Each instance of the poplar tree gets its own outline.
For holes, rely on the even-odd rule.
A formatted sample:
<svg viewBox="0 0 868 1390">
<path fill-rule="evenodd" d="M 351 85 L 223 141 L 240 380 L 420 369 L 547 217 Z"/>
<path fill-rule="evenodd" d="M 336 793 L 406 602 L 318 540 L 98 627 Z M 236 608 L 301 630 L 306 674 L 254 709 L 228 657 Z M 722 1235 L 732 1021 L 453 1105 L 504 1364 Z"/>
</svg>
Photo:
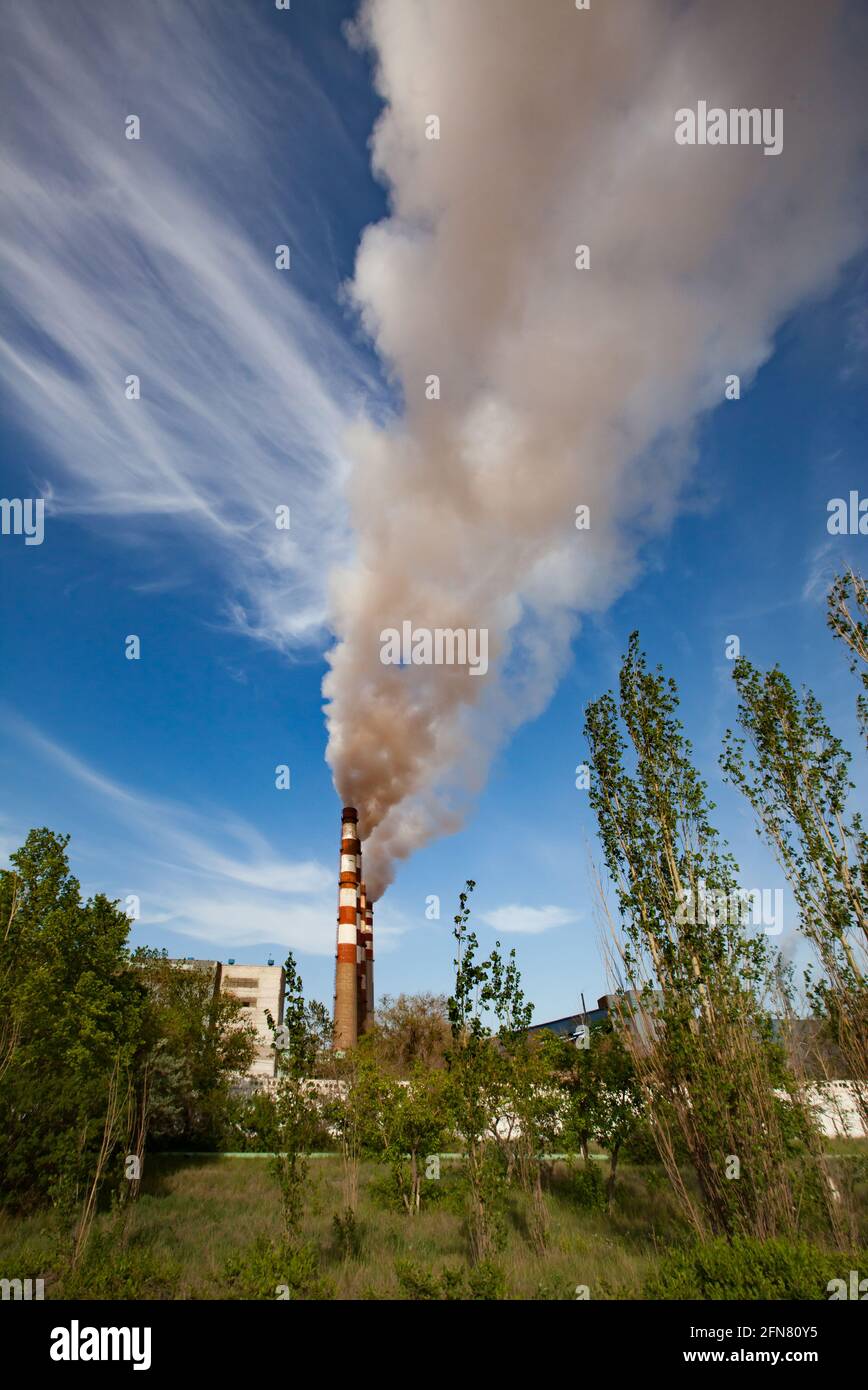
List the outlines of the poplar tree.
<svg viewBox="0 0 868 1390">
<path fill-rule="evenodd" d="M 749 1232 L 766 1236 L 796 1230 L 796 1211 L 786 1169 L 787 1150 L 783 1117 L 773 1089 L 781 1082 L 780 1057 L 770 1041 L 770 1023 L 760 1004 L 770 971 L 764 939 L 747 934 L 741 912 L 708 905 L 741 904 L 736 865 L 712 824 L 713 809 L 678 717 L 679 700 L 675 681 L 648 666 L 634 631 L 621 667 L 618 697 L 609 692 L 587 706 L 585 727 L 592 771 L 590 793 L 606 865 L 615 890 L 620 920 L 616 946 L 635 1002 L 618 1019 L 648 1101 L 653 1131 L 667 1172 L 691 1222 L 700 1234 Z M 678 1131 L 697 1175 L 702 1201 L 698 1208 L 683 1179 L 676 1159 Z"/>
<path fill-rule="evenodd" d="M 850 754 L 830 728 L 816 694 L 807 688 L 800 694 L 778 666 L 763 673 L 742 656 L 732 671 L 739 696 L 738 719 L 742 734 L 727 730 L 721 762 L 725 777 L 742 791 L 755 812 L 759 832 L 774 852 L 790 882 L 798 910 L 801 929 L 814 948 L 823 978 L 809 984 L 809 994 L 817 1015 L 827 1020 L 829 1035 L 844 1057 L 864 1121 L 868 1123 L 868 838 L 861 815 L 847 808 L 853 789 Z"/>
<path fill-rule="evenodd" d="M 266 1011 L 267 1022 L 272 1031 L 277 1058 L 277 1076 L 274 1101 L 265 1135 L 272 1151 L 271 1167 L 280 1191 L 284 1239 L 288 1247 L 298 1247 L 309 1172 L 309 1155 L 321 1130 L 321 1116 L 315 1088 L 311 1084 L 319 1057 L 325 1049 L 331 1033 L 331 1023 L 326 1009 L 319 1002 L 305 1002 L 302 980 L 290 952 L 284 964 L 285 986 L 283 1023 L 278 1026 Z"/>
<path fill-rule="evenodd" d="M 860 676 L 862 690 L 857 697 L 857 713 L 865 740 L 868 745 L 868 582 L 851 569 L 836 578 L 829 593 L 827 607 L 827 623 L 831 631 L 850 651 L 850 670 L 855 673 L 861 669 Z"/>
<path fill-rule="evenodd" d="M 464 1143 L 465 1157 L 464 1169 L 471 1262 L 480 1263 L 489 1260 L 502 1242 L 506 1168 L 491 1125 L 508 1105 L 509 1050 L 530 1025 L 533 1007 L 524 999 L 514 950 L 502 957 L 499 941 L 487 959 L 479 960 L 477 935 L 469 930 L 469 896 L 476 884 L 470 879 L 459 897 L 460 911 L 455 915 L 453 935 L 456 944 L 454 993 L 447 1002 L 452 1039 L 446 1058 L 453 1125 Z"/>
</svg>

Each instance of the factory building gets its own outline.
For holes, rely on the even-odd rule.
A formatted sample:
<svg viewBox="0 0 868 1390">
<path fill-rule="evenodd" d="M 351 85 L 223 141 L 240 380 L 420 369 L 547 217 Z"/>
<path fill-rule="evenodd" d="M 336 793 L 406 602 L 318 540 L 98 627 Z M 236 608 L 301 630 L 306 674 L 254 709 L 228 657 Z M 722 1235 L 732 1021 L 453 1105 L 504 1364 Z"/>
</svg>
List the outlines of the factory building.
<svg viewBox="0 0 868 1390">
<path fill-rule="evenodd" d="M 549 1031 L 557 1035 L 575 1036 L 578 1028 L 583 1025 L 592 1027 L 597 1024 L 607 1021 L 620 1007 L 631 1015 L 630 1025 L 635 1031 L 646 1032 L 647 1006 L 643 1007 L 634 991 L 625 991 L 623 995 L 607 994 L 598 998 L 596 1008 L 582 1011 L 553 1020 L 533 1025 L 528 1029 L 529 1035 Z"/>
</svg>

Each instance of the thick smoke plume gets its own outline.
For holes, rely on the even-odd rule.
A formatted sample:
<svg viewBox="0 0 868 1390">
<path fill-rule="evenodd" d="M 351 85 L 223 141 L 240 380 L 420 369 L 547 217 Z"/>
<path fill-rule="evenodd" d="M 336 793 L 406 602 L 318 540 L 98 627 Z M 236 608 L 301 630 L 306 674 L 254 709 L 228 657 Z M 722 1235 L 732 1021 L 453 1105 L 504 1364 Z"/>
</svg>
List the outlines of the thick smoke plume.
<svg viewBox="0 0 868 1390">
<path fill-rule="evenodd" d="M 404 401 L 397 419 L 359 425 L 351 441 L 355 553 L 332 582 L 335 647 L 326 681 L 330 761 L 340 796 L 360 809 L 369 890 L 379 897 L 399 860 L 434 836 L 456 827 L 495 750 L 513 727 L 545 706 L 569 652 L 580 614 L 608 605 L 636 575 L 643 541 L 671 521 L 693 462 L 690 433 L 699 415 L 723 402 L 725 376 L 738 373 L 743 391 L 771 351 L 774 331 L 804 298 L 828 288 L 864 235 L 854 197 L 866 109 L 850 57 L 862 38 L 845 32 L 846 12 L 827 0 L 608 1 L 581 10 L 558 0 L 370 0 L 355 35 L 372 48 L 385 107 L 372 141 L 374 169 L 391 190 L 391 216 L 364 233 L 350 291 Z M 489 675 L 473 678 L 465 667 L 382 665 L 380 633 L 409 619 L 416 627 L 489 629 Z M 710 107 L 782 109 L 783 151 L 769 157 L 760 146 L 689 146 L 675 143 L 676 111 Z M 426 399 L 426 377 L 440 376 L 440 400 Z M 590 247 L 590 269 L 575 268 L 577 245 Z M 590 530 L 575 528 L 579 505 L 590 506 Z M 431 115 L 440 118 L 440 140 L 425 138 Z"/>
</svg>

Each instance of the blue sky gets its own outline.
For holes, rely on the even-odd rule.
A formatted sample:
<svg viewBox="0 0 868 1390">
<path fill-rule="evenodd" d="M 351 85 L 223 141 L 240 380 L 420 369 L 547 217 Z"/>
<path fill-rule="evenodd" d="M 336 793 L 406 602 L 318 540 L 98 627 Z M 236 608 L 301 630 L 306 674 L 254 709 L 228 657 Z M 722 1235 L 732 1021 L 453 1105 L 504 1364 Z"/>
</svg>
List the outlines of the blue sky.
<svg viewBox="0 0 868 1390">
<path fill-rule="evenodd" d="M 346 479 L 352 465 L 343 430 L 362 400 L 375 420 L 401 410 L 401 390 L 346 300 L 362 230 L 388 214 L 387 193 L 371 172 L 368 141 L 380 107 L 368 55 L 348 45 L 341 28 L 354 6 L 322 0 L 283 11 L 210 6 L 207 44 L 202 7 L 156 6 L 145 44 L 116 26 L 92 35 L 85 9 L 72 5 L 56 25 L 43 4 L 4 22 L 13 45 L 12 196 L 4 241 L 3 496 L 48 498 L 44 544 L 0 537 L 3 612 L 0 842 L 5 858 L 34 824 L 72 833 L 71 860 L 85 891 L 142 901 L 131 939 L 175 954 L 257 961 L 295 951 L 308 992 L 331 1001 L 340 803 L 327 764 L 321 687 L 332 638 L 324 579 L 348 543 Z M 830 538 L 826 502 L 868 484 L 864 450 L 868 412 L 868 260 L 857 250 L 778 316 L 767 355 L 738 400 L 698 412 L 672 516 L 636 544 L 634 581 L 583 617 L 550 703 L 499 746 L 463 829 L 425 844 L 404 864 L 377 910 L 377 993 L 449 989 L 452 911 L 465 877 L 475 878 L 474 913 L 482 941 L 515 945 L 537 1019 L 558 1016 L 605 991 L 589 862 L 597 855 L 586 795 L 574 787 L 585 703 L 612 685 L 630 630 L 680 683 L 685 722 L 746 884 L 774 888 L 783 880 L 757 841 L 747 809 L 716 774 L 722 732 L 735 714 L 725 639 L 736 633 L 746 654 L 814 686 L 864 772 L 854 718 L 855 685 L 824 626 L 824 589 L 847 562 L 864 570 L 866 537 Z M 293 506 L 292 533 L 275 537 L 268 517 L 281 501 Z M 141 403 L 111 393 L 130 371 L 142 375 Z M 141 115 L 142 144 L 115 138 L 129 110 Z M 293 246 L 291 282 L 273 270 L 273 246 Z M 291 790 L 274 788 L 276 765 L 291 766 Z M 141 660 L 124 659 L 127 634 L 141 637 Z M 441 899 L 440 921 L 424 916 L 430 894 Z M 794 950 L 791 912 L 780 944 Z"/>
</svg>

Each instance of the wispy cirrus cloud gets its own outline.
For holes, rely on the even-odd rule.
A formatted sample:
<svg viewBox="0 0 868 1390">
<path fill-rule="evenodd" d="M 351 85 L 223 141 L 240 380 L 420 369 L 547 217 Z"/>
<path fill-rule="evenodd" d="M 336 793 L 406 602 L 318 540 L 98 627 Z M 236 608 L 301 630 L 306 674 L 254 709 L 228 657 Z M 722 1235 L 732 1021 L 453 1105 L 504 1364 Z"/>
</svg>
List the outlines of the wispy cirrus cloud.
<svg viewBox="0 0 868 1390">
<path fill-rule="evenodd" d="M 109 777 L 19 717 L 4 710 L 4 722 L 58 773 L 83 790 L 90 801 L 89 812 L 106 813 L 121 828 L 117 832 L 123 860 L 119 867 L 117 847 L 103 844 L 100 852 L 108 852 L 123 887 L 114 889 L 123 898 L 133 894 L 140 902 L 139 928 L 159 927 L 180 936 L 210 943 L 211 950 L 263 943 L 326 957 L 334 951 L 335 873 L 317 860 L 289 860 L 278 855 L 263 834 L 233 815 L 208 815 L 168 800 L 147 796 Z M 13 848 L 12 836 L 3 836 L 2 841 Z"/>
<path fill-rule="evenodd" d="M 319 232 L 300 175 L 325 130 L 338 176 L 357 159 L 334 108 L 287 43 L 278 46 L 255 13 L 245 16 L 243 49 L 233 42 L 225 8 L 197 0 L 141 6 L 48 6 L 38 3 L 5 9 L 0 28 L 7 118 L 3 161 L 4 209 L 0 262 L 7 290 L 0 368 L 23 420 L 52 462 L 42 490 L 57 513 L 167 519 L 223 569 L 225 609 L 231 621 L 256 636 L 286 647 L 318 636 L 325 613 L 324 579 L 344 540 L 341 483 L 346 466 L 341 438 L 361 399 L 379 392 L 370 361 L 343 331 L 332 303 L 316 307 Z M 274 114 L 289 111 L 294 121 L 292 144 L 281 141 Z M 275 246 L 287 243 L 295 259 L 288 273 L 275 269 Z M 292 507 L 292 530 L 276 530 L 274 507 Z M 131 373 L 141 378 L 141 400 L 127 400 L 123 383 Z M 125 118 L 133 113 L 141 120 L 141 140 L 125 139 Z"/>
</svg>

